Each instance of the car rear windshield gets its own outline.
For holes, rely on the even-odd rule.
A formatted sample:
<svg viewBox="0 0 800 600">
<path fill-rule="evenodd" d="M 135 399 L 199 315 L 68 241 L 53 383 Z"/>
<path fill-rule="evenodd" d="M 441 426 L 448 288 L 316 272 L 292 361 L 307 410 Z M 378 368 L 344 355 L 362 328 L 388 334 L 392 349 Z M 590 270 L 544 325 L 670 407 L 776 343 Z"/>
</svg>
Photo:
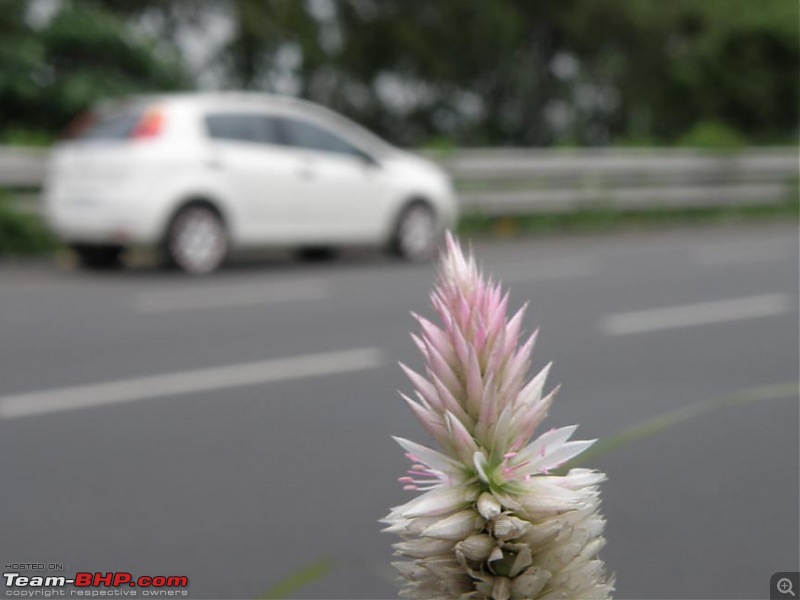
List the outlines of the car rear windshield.
<svg viewBox="0 0 800 600">
<path fill-rule="evenodd" d="M 93 113 L 80 117 L 67 133 L 67 137 L 74 140 L 127 140 L 143 117 L 143 110 L 137 110 L 105 114 Z"/>
</svg>

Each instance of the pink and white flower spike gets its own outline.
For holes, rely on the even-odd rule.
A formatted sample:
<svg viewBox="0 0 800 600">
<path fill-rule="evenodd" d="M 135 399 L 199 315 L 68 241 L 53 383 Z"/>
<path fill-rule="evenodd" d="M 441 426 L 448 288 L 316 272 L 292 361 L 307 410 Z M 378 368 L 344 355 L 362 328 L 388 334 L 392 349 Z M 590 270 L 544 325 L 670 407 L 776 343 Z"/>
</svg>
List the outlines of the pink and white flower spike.
<svg viewBox="0 0 800 600">
<path fill-rule="evenodd" d="M 410 462 L 407 474 L 398 479 L 405 490 L 423 492 L 395 509 L 382 521 L 389 526 L 384 530 L 398 535 L 403 539 L 394 545 L 396 555 L 407 559 L 394 563 L 400 574 L 401 597 L 424 599 L 496 600 L 554 598 L 609 598 L 614 586 L 597 554 L 606 542 L 602 536 L 605 522 L 599 511 L 599 485 L 606 477 L 595 470 L 572 468 L 563 476 L 550 472 L 587 449 L 594 441 L 569 441 L 577 426 L 552 429 L 530 440 L 547 413 L 556 391 L 544 392 L 549 365 L 531 379 L 526 379 L 536 332 L 521 343 L 521 329 L 525 306 L 508 318 L 508 296 L 497 283 L 482 276 L 471 253 L 466 257 L 457 241 L 448 232 L 437 285 L 430 296 L 439 324 L 415 315 L 421 330 L 412 337 L 425 359 L 424 375 L 401 365 L 413 385 L 415 398 L 402 396 L 439 448 L 434 449 L 397 437 Z"/>
</svg>

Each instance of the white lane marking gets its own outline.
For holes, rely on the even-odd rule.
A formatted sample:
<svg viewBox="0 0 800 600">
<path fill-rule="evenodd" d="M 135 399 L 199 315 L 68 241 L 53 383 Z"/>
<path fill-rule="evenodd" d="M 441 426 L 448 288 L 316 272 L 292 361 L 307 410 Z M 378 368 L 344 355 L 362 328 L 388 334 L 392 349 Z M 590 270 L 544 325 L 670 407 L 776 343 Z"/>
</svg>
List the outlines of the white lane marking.
<svg viewBox="0 0 800 600">
<path fill-rule="evenodd" d="M 382 349 L 366 347 L 349 350 L 313 354 L 156 375 L 0 397 L 0 418 L 6 419 L 155 398 L 290 380 L 378 368 L 386 362 Z"/>
<path fill-rule="evenodd" d="M 789 294 L 767 294 L 741 298 L 668 307 L 608 315 L 604 318 L 600 326 L 602 331 L 607 335 L 616 336 L 648 332 L 699 325 L 750 319 L 778 315 L 788 311 L 790 304 Z"/>
<path fill-rule="evenodd" d="M 743 264 L 778 261 L 788 257 L 796 256 L 798 251 L 796 246 L 782 241 L 763 240 L 759 241 L 745 241 L 733 243 L 708 245 L 698 248 L 694 253 L 694 260 L 702 266 L 713 266 Z"/>
<path fill-rule="evenodd" d="M 322 281 L 309 281 L 307 282 L 284 282 L 280 283 L 227 287 L 219 286 L 168 291 L 143 292 L 136 295 L 132 302 L 132 308 L 137 312 L 146 314 L 214 308 L 248 306 L 304 300 L 319 300 L 330 296 L 330 287 Z"/>
<path fill-rule="evenodd" d="M 500 266 L 496 271 L 499 280 L 506 283 L 516 283 L 573 278 L 590 275 L 596 268 L 596 260 L 588 257 L 575 257 L 577 258 L 554 259 L 555 260 L 524 263 L 513 263 L 508 265 Z"/>
</svg>

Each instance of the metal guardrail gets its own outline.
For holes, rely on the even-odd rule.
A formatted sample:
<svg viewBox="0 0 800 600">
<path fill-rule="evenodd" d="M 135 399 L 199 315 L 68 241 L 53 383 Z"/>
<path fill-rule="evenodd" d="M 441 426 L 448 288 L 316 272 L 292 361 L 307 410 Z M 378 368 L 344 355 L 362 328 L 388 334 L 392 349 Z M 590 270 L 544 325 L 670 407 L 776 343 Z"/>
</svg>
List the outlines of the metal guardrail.
<svg viewBox="0 0 800 600">
<path fill-rule="evenodd" d="M 0 146 L 0 187 L 15 188 L 40 188 L 44 180 L 46 168 L 47 150 L 42 148 L 35 148 Z"/>
<path fill-rule="evenodd" d="M 724 153 L 690 149 L 517 149 L 461 150 L 435 159 L 452 174 L 458 186 L 464 210 L 495 216 L 542 212 L 562 212 L 600 206 L 624 209 L 729 206 L 784 202 L 789 198 L 798 174 L 798 150 L 793 148 L 753 148 Z"/>
<path fill-rule="evenodd" d="M 777 203 L 786 201 L 798 176 L 798 150 L 794 148 L 749 148 L 739 151 L 717 152 L 689 149 L 605 149 L 464 149 L 445 154 L 425 153 L 453 175 L 464 211 L 494 216 L 544 212 L 563 212 L 599 206 L 624 209 L 670 207 L 695 207 Z M 0 187 L 34 190 L 44 182 L 47 150 L 0 146 Z"/>
</svg>

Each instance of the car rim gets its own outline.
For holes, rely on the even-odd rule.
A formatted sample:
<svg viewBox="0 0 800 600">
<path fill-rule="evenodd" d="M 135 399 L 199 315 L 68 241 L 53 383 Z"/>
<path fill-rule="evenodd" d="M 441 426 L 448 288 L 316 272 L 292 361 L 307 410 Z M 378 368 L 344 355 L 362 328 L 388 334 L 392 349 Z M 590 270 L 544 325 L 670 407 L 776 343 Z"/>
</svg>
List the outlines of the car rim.
<svg viewBox="0 0 800 600">
<path fill-rule="evenodd" d="M 417 206 L 410 209 L 402 221 L 398 233 L 398 245 L 402 254 L 411 259 L 420 260 L 430 257 L 434 252 L 436 237 L 436 230 L 434 218 L 430 210 L 421 206 Z"/>
<path fill-rule="evenodd" d="M 206 273 L 215 269 L 223 261 L 226 251 L 226 239 L 220 220 L 209 210 L 202 208 L 192 208 L 184 211 L 179 215 L 174 225 L 171 241 L 171 253 L 176 263 L 184 270 L 191 273 Z"/>
</svg>

